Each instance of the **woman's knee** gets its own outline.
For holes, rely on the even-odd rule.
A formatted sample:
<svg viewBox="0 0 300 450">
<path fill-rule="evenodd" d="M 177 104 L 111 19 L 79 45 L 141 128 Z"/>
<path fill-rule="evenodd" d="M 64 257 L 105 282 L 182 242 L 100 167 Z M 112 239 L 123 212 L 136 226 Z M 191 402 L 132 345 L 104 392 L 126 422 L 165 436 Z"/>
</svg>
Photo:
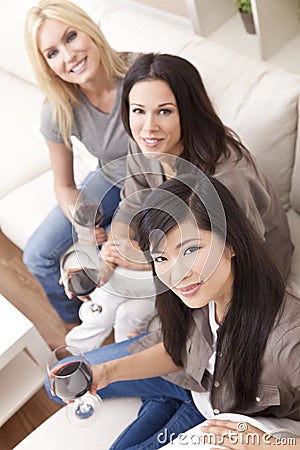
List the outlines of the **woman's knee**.
<svg viewBox="0 0 300 450">
<path fill-rule="evenodd" d="M 32 273 L 43 276 L 44 274 L 44 270 L 58 265 L 59 256 L 72 244 L 72 225 L 64 215 L 59 207 L 55 207 L 30 237 L 25 246 L 23 254 L 23 261 Z"/>
</svg>

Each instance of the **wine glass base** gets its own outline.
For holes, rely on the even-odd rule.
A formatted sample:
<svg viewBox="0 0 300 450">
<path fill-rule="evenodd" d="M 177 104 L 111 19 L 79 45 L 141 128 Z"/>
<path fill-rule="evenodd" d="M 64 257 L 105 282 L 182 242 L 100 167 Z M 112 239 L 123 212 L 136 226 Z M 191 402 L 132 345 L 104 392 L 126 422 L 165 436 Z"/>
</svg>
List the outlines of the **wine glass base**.
<svg viewBox="0 0 300 450">
<path fill-rule="evenodd" d="M 67 418 L 71 424 L 77 427 L 84 427 L 88 426 L 94 422 L 95 420 L 99 420 L 99 416 L 101 415 L 102 405 L 102 401 L 99 396 L 95 396 L 90 394 L 91 393 L 87 393 L 80 399 L 68 404 L 66 410 Z"/>
</svg>

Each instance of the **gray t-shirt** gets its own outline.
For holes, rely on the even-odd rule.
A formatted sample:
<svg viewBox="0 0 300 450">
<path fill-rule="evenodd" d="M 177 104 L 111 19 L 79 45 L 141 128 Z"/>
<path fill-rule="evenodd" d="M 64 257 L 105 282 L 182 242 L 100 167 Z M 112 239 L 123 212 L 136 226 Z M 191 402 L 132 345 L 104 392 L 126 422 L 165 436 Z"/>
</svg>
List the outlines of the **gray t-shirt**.
<svg viewBox="0 0 300 450">
<path fill-rule="evenodd" d="M 122 185 L 126 173 L 125 158 L 128 148 L 128 137 L 122 123 L 121 116 L 121 96 L 123 84 L 123 79 L 119 78 L 117 81 L 117 87 L 115 101 L 113 108 L 110 114 L 103 113 L 92 105 L 84 94 L 80 92 L 80 97 L 82 103 L 74 105 L 73 109 L 74 117 L 73 126 L 71 135 L 79 139 L 85 146 L 89 152 L 97 158 L 103 174 L 106 179 L 113 184 L 117 183 Z M 57 124 L 52 120 L 53 107 L 49 102 L 45 102 L 42 109 L 40 131 L 47 140 L 58 143 L 63 143 L 63 139 Z M 109 162 L 110 164 L 106 167 Z"/>
</svg>

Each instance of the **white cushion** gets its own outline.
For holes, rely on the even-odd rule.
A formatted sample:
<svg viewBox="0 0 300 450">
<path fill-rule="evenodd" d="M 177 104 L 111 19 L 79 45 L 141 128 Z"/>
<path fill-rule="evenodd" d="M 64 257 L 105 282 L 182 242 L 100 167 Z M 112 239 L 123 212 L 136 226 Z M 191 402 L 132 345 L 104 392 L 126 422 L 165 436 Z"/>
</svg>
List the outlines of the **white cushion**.
<svg viewBox="0 0 300 450">
<path fill-rule="evenodd" d="M 298 114 L 297 107 L 300 91 L 300 76 L 290 74 L 282 70 L 276 70 L 260 61 L 246 57 L 207 41 L 195 39 L 194 43 L 187 46 L 181 54 L 195 64 L 202 76 L 209 93 L 224 123 L 238 133 L 244 143 L 255 156 L 265 172 L 269 175 L 276 187 L 284 206 L 288 208 L 290 201 L 291 178 L 293 167 Z"/>
<path fill-rule="evenodd" d="M 0 217 L 1 231 L 13 242 L 20 248 L 23 249 L 27 240 L 41 222 L 55 205 L 56 201 L 53 189 L 53 175 L 51 169 L 45 173 L 39 176 L 20 187 L 12 191 L 0 200 Z"/>
<path fill-rule="evenodd" d="M 291 203 L 292 206 L 294 210 L 296 210 L 300 215 L 300 100 L 299 98 L 298 111 L 298 132 L 296 144 L 296 153 L 293 172 L 292 180 Z"/>
<path fill-rule="evenodd" d="M 45 172 L 19 187 L 13 190 L 0 200 L 0 223 L 2 232 L 13 242 L 20 248 L 24 249 L 25 243 L 42 221 L 56 204 L 56 199 L 53 188 L 53 173 L 51 169 Z M 74 140 L 74 165 L 75 179 L 79 185 L 87 173 L 96 168 L 97 160 L 91 155 L 87 151 L 78 141 Z"/>
<path fill-rule="evenodd" d="M 29 8 L 37 3 L 37 1 L 31 0 L 22 0 L 16 4 L 14 1 L 2 1 L 1 4 L 0 27 L 0 68 L 19 77 L 20 78 L 35 84 L 35 79 L 27 54 L 23 37 L 24 33 L 25 17 Z"/>
<path fill-rule="evenodd" d="M 102 16 L 99 21 L 99 25 L 104 34 L 112 47 L 119 51 L 135 51 L 139 52 L 164 51 L 171 53 L 177 52 L 183 49 L 193 37 L 193 33 L 189 30 L 183 31 L 154 16 L 149 16 L 133 7 L 127 7 L 126 4 L 121 8 L 117 8 Z"/>
<path fill-rule="evenodd" d="M 1 141 L 0 156 L 1 160 L 0 171 L 0 198 L 12 190 L 32 179 L 36 176 L 48 170 L 50 166 L 48 151 L 43 139 L 40 136 L 38 131 L 40 111 L 43 97 L 38 88 L 30 84 L 4 72 L 0 71 L 0 76 L 1 80 L 0 87 L 1 109 L 0 107 Z"/>
<path fill-rule="evenodd" d="M 291 270 L 288 281 L 291 286 L 298 291 L 300 296 L 300 231 L 299 233 L 300 227 L 300 215 L 291 208 L 288 212 L 288 218 L 291 232 L 291 236 L 294 247 L 294 251 L 292 259 L 292 265 Z"/>
</svg>

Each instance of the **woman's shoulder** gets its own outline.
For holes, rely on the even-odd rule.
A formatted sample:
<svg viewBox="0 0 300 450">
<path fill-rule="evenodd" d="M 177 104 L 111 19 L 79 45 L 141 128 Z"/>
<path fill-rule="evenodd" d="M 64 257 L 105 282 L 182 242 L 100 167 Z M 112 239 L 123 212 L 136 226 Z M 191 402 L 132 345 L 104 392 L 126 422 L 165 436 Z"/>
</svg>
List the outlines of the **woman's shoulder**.
<svg viewBox="0 0 300 450">
<path fill-rule="evenodd" d="M 41 112 L 42 119 L 48 119 L 49 117 L 51 118 L 53 114 L 53 109 L 54 111 L 53 105 L 47 100 L 45 100 L 42 105 Z"/>
<path fill-rule="evenodd" d="M 272 331 L 270 336 L 274 353 L 281 351 L 285 348 L 289 353 L 291 348 L 295 349 L 296 343 L 298 347 L 297 350 L 300 362 L 300 342 L 299 338 L 300 334 L 300 293 L 296 290 L 290 287 L 287 287 L 281 307 L 279 311 Z"/>
<path fill-rule="evenodd" d="M 292 287 L 288 286 L 285 293 L 284 300 L 282 305 L 282 309 L 279 316 L 280 317 L 279 321 L 285 324 L 289 324 L 291 326 L 300 326 L 300 292 Z"/>
</svg>

